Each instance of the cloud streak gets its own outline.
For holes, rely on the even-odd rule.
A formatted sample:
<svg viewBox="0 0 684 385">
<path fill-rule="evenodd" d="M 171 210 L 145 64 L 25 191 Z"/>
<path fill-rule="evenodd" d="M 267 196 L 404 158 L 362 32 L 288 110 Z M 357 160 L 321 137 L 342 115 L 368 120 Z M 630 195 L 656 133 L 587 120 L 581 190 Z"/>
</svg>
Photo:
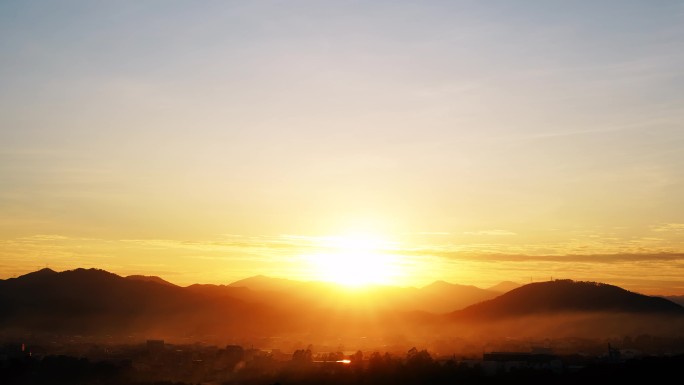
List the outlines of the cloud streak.
<svg viewBox="0 0 684 385">
<path fill-rule="evenodd" d="M 529 262 L 532 261 L 539 261 L 559 263 L 574 263 L 578 262 L 587 263 L 612 264 L 618 262 L 644 262 L 667 261 L 684 261 L 684 253 L 652 253 L 630 254 L 602 254 L 536 255 L 514 254 L 476 254 L 460 252 L 428 252 L 428 254 L 450 259 L 460 260 L 481 261 Z"/>
</svg>

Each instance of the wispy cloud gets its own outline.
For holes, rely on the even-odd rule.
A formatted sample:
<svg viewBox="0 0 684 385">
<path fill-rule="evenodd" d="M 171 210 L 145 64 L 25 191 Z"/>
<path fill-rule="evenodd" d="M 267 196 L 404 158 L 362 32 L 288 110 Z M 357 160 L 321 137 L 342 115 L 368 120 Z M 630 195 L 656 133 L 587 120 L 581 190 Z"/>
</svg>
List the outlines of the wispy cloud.
<svg viewBox="0 0 684 385">
<path fill-rule="evenodd" d="M 684 273 L 684 252 L 671 240 L 679 237 L 684 228 L 681 223 L 664 223 L 650 228 L 655 236 L 630 238 L 619 233 L 575 232 L 563 241 L 532 243 L 527 241 L 523 235 L 500 229 L 454 233 L 438 232 L 437 237 L 415 237 L 415 244 L 408 238 L 403 244 L 393 244 L 378 251 L 399 257 L 397 263 L 410 272 L 410 279 L 423 284 L 438 279 L 474 284 L 490 279 L 487 283 L 495 284 L 497 280 L 522 280 L 549 275 L 556 277 L 603 280 L 617 284 L 625 279 L 644 280 L 653 288 L 678 280 Z M 263 274 L 303 277 L 308 274 L 304 256 L 324 252 L 331 247 L 330 237 L 289 234 L 256 236 L 226 234 L 203 240 L 146 239 L 103 239 L 74 237 L 58 234 L 39 234 L 31 236 L 0 240 L 0 269 L 3 279 L 47 266 L 59 270 L 87 267 L 103 268 L 124 275 L 136 274 L 159 275 L 179 284 L 202 282 L 226 283 L 252 275 Z M 467 242 L 468 237 L 487 242 Z"/>
<path fill-rule="evenodd" d="M 684 253 L 654 253 L 632 254 L 596 254 L 542 255 L 508 254 L 480 254 L 451 252 L 432 253 L 432 255 L 453 259 L 462 260 L 485 261 L 497 261 L 516 262 L 539 261 L 563 263 L 569 263 L 582 262 L 591 263 L 610 264 L 618 262 L 643 262 L 666 261 L 684 261 Z"/>
<path fill-rule="evenodd" d="M 493 236 L 511 236 L 518 235 L 512 231 L 495 229 L 496 230 L 483 230 L 477 231 L 465 232 L 462 234 L 468 235 L 472 235 Z"/>
<path fill-rule="evenodd" d="M 655 226 L 651 229 L 655 232 L 684 232 L 684 223 L 665 223 L 667 224 L 663 224 L 656 226 Z"/>
</svg>

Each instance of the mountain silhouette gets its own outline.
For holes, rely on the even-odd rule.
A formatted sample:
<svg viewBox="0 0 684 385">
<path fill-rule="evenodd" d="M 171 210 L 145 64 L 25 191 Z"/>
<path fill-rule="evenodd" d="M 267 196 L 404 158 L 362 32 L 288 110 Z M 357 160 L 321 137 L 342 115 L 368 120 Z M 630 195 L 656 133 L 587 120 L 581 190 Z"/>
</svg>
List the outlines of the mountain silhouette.
<svg viewBox="0 0 684 385">
<path fill-rule="evenodd" d="M 572 312 L 599 312 L 684 315 L 683 307 L 663 298 L 653 297 L 631 292 L 613 285 L 593 282 L 583 282 L 568 280 L 556 280 L 545 282 L 531 283 L 510 291 L 494 299 L 472 305 L 462 310 L 451 313 L 451 317 L 457 319 L 469 319 L 492 320 L 520 316 Z"/>
<path fill-rule="evenodd" d="M 509 281 L 503 281 L 498 284 L 491 287 L 487 288 L 487 290 L 497 292 L 502 294 L 517 288 L 521 286 L 521 285 L 515 282 Z"/>
<path fill-rule="evenodd" d="M 666 296 L 662 297 L 664 298 L 678 304 L 682 306 L 684 306 L 684 295 L 681 295 L 677 296 Z"/>
<path fill-rule="evenodd" d="M 142 281 L 153 282 L 165 285 L 172 286 L 178 286 L 161 278 L 157 276 L 134 275 L 130 275 L 125 277 L 126 279 Z"/>
<path fill-rule="evenodd" d="M 474 286 L 454 284 L 443 281 L 436 281 L 421 288 L 380 285 L 372 285 L 367 287 L 362 291 L 365 303 L 370 304 L 374 307 L 407 312 L 412 311 L 435 313 L 447 313 L 489 299 L 496 297 L 500 292 L 482 289 Z M 342 298 L 357 297 L 353 292 L 341 285 L 316 281 L 305 282 L 258 275 L 234 282 L 225 287 L 209 287 L 205 285 L 201 289 L 207 292 L 212 291 L 226 295 L 238 295 L 240 299 L 266 302 L 275 297 L 280 298 L 275 306 L 286 304 L 291 307 L 295 303 L 300 306 L 325 306 L 332 301 L 338 301 Z M 237 293 L 237 288 L 250 290 L 248 292 Z"/>
<path fill-rule="evenodd" d="M 0 281 L 0 325 L 7 327 L 22 327 L 31 329 L 74 332 L 144 330 L 153 328 L 170 332 L 194 327 L 201 331 L 243 329 L 259 325 L 259 320 L 270 315 L 264 307 L 231 298 L 224 298 L 218 302 L 209 297 L 153 279 L 149 280 L 129 279 L 99 269 L 77 269 L 58 273 L 48 269 L 44 269 L 18 277 Z"/>
<path fill-rule="evenodd" d="M 471 285 L 462 285 L 450 283 L 443 281 L 436 281 L 413 292 L 398 293 L 400 298 L 395 299 L 394 305 L 404 310 L 415 310 L 436 313 L 445 313 L 460 309 L 473 304 L 490 299 L 495 298 L 499 293 L 494 291 L 482 289 Z"/>
<path fill-rule="evenodd" d="M 301 286 L 304 282 L 280 278 L 275 278 L 262 275 L 257 275 L 234 282 L 228 285 L 234 287 L 244 287 L 252 290 L 269 291 L 278 291 L 294 287 Z"/>
<path fill-rule="evenodd" d="M 191 285 L 187 287 L 176 286 L 160 278 L 143 276 L 124 277 L 99 269 L 79 269 L 61 272 L 44 269 L 18 277 L 0 281 L 0 330 L 23 330 L 34 332 L 122 335 L 133 333 L 173 336 L 240 336 L 249 335 L 272 336 L 297 333 L 322 340 L 383 335 L 401 339 L 408 333 L 418 338 L 427 338 L 437 332 L 449 333 L 476 329 L 503 319 L 532 316 L 540 319 L 554 314 L 603 312 L 611 314 L 610 323 L 600 321 L 613 332 L 627 319 L 633 319 L 637 315 L 649 315 L 638 326 L 640 331 L 663 325 L 679 329 L 682 318 L 675 322 L 661 315 L 683 315 L 684 308 L 665 299 L 633 293 L 612 285 L 589 282 L 558 281 L 534 283 L 517 288 L 497 297 L 496 292 L 471 286 L 438 281 L 421 288 L 375 286 L 362 290 L 353 290 L 337 285 L 319 282 L 304 282 L 257 276 L 228 285 Z M 572 327 L 596 330 L 597 321 L 583 320 Z M 508 327 L 499 331 L 504 335 L 532 324 L 526 321 L 512 329 Z M 563 330 L 570 330 L 569 324 L 553 321 L 554 325 L 563 325 Z M 653 323 L 654 314 L 661 323 Z"/>
</svg>

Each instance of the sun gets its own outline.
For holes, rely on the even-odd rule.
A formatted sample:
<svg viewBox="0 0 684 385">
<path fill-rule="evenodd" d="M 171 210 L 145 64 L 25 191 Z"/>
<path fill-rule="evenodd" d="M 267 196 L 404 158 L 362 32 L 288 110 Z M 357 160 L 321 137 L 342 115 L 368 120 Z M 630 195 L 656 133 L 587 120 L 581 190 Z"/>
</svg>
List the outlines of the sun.
<svg viewBox="0 0 684 385">
<path fill-rule="evenodd" d="M 345 236 L 327 237 L 323 238 L 320 245 L 324 252 L 309 255 L 307 258 L 310 265 L 314 270 L 314 275 L 321 280 L 340 284 L 351 287 L 357 287 L 375 284 L 392 284 L 400 274 L 400 268 L 398 257 L 387 252 L 389 243 L 377 237 L 366 235 L 349 235 Z"/>
</svg>

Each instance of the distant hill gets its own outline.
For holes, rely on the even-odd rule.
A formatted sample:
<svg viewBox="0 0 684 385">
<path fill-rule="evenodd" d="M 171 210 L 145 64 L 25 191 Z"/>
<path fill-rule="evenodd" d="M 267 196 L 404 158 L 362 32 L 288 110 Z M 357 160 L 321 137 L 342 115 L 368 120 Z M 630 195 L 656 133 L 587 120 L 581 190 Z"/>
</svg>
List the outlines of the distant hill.
<svg viewBox="0 0 684 385">
<path fill-rule="evenodd" d="M 496 292 L 501 293 L 505 293 L 521 286 L 521 285 L 515 282 L 509 281 L 503 281 L 496 285 L 491 287 L 487 288 L 487 290 Z"/>
<path fill-rule="evenodd" d="M 684 314 L 684 308 L 663 298 L 643 296 L 611 285 L 587 282 L 557 281 L 528 284 L 498 296 L 496 291 L 438 281 L 421 288 L 375 286 L 361 291 L 321 282 L 303 282 L 258 276 L 227 285 L 195 285 L 180 287 L 156 277 L 123 277 L 98 269 L 79 269 L 61 272 L 44 269 L 18 277 L 0 281 L 0 330 L 25 330 L 33 332 L 122 335 L 138 332 L 178 336 L 212 336 L 222 341 L 248 335 L 265 336 L 293 335 L 323 341 L 336 341 L 344 336 L 358 340 L 364 336 L 383 336 L 393 341 L 432 338 L 435 334 L 472 333 L 510 335 L 515 331 L 537 333 L 555 333 L 559 332 L 526 320 L 511 327 L 486 328 L 500 320 L 534 316 L 566 333 L 586 330 L 593 333 L 647 331 L 655 328 L 681 330 L 682 316 L 676 323 L 660 315 Z M 619 315 L 606 322 L 583 318 L 571 326 L 566 320 L 546 322 L 555 314 L 601 312 Z M 616 327 L 633 321 L 636 314 L 649 316 L 630 329 Z"/>
<path fill-rule="evenodd" d="M 406 312 L 415 311 L 433 313 L 447 313 L 498 296 L 500 292 L 482 289 L 474 286 L 453 284 L 443 281 L 436 281 L 422 288 L 386 286 L 371 286 L 364 289 L 361 295 L 363 302 L 377 309 L 394 310 Z M 359 296 L 346 288 L 335 284 L 314 281 L 304 282 L 286 279 L 268 277 L 259 275 L 231 283 L 224 287 L 205 285 L 202 290 L 234 296 L 241 299 L 258 301 L 264 303 L 274 302 L 272 306 L 288 306 L 325 307 L 342 300 L 360 300 Z M 239 292 L 235 289 L 249 289 L 249 291 Z M 193 290 L 198 290 L 197 285 L 193 285 Z"/>
<path fill-rule="evenodd" d="M 678 304 L 682 306 L 684 306 L 684 295 L 679 295 L 681 296 L 666 296 L 662 297 L 664 298 Z"/>
<path fill-rule="evenodd" d="M 161 278 L 157 276 L 134 275 L 130 275 L 125 277 L 127 279 L 142 281 L 153 282 L 165 285 L 174 286 L 178 286 Z"/>
<path fill-rule="evenodd" d="M 272 291 L 278 291 L 298 286 L 302 284 L 303 282 L 288 279 L 268 277 L 263 275 L 259 275 L 236 281 L 228 285 L 232 287 L 245 287 L 251 290 Z"/>
<path fill-rule="evenodd" d="M 496 297 L 499 293 L 494 291 L 482 289 L 471 285 L 462 285 L 450 283 L 443 281 L 436 281 L 431 284 L 414 291 L 406 293 L 400 293 L 399 298 L 395 300 L 394 304 L 404 310 L 415 310 L 436 313 L 445 313 L 460 309 L 470 305 Z"/>
<path fill-rule="evenodd" d="M 175 286 L 158 279 L 125 278 L 99 269 L 79 269 L 60 272 L 46 269 L 15 278 L 0 281 L 0 330 L 20 330 L 63 334 L 94 335 L 98 334 L 121 335 L 136 333 L 171 336 L 209 336 L 223 341 L 248 335 L 271 336 L 283 333 L 303 333 L 319 335 L 321 339 L 346 333 L 354 334 L 381 333 L 399 327 L 410 330 L 413 326 L 407 324 L 433 318 L 430 314 L 404 312 L 375 307 L 383 298 L 375 298 L 375 303 L 365 302 L 365 294 L 349 293 L 333 285 L 314 282 L 276 281 L 287 285 L 261 287 L 275 290 L 252 290 L 243 286 L 207 285 Z M 265 277 L 259 277 L 258 281 L 270 281 Z"/>
<path fill-rule="evenodd" d="M 77 269 L 58 273 L 48 269 L 44 269 L 18 277 L 0 281 L 0 325 L 6 327 L 19 327 L 49 331 L 94 332 L 140 330 L 192 331 L 203 332 L 235 330 L 245 330 L 262 325 L 261 321 L 275 315 L 262 306 L 246 303 L 233 298 L 224 298 L 220 301 L 156 279 L 146 280 L 124 278 L 103 270 L 91 269 Z"/>
<path fill-rule="evenodd" d="M 568 280 L 551 281 L 528 284 L 513 290 L 494 299 L 473 305 L 451 314 L 453 319 L 475 320 L 495 320 L 519 316 L 574 312 L 599 312 L 684 315 L 683 307 L 663 298 L 646 296 L 628 291 L 613 285 L 591 282 L 580 282 Z"/>
</svg>

